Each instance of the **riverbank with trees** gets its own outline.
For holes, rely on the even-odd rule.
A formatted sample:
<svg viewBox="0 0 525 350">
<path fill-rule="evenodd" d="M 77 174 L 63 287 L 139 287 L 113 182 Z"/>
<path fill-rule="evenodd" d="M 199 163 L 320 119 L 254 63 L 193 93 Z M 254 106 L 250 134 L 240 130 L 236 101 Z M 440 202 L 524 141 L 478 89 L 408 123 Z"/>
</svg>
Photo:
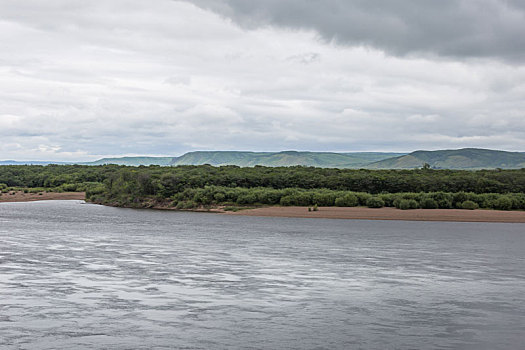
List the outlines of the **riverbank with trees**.
<svg viewBox="0 0 525 350">
<path fill-rule="evenodd" d="M 215 167 L 206 165 L 169 167 L 151 166 L 147 167 L 58 165 L 43 166 L 0 166 L 0 190 L 4 196 L 10 191 L 43 192 L 85 192 L 87 200 L 95 203 L 123 207 L 142 208 L 159 207 L 189 210 L 196 209 L 269 206 L 366 207 L 372 208 L 391 207 L 405 210 L 424 209 L 470 209 L 525 210 L 525 170 L 491 170 L 469 171 L 421 169 L 409 170 L 366 170 L 332 169 L 305 167 L 264 167 L 242 168 L 234 166 Z"/>
</svg>

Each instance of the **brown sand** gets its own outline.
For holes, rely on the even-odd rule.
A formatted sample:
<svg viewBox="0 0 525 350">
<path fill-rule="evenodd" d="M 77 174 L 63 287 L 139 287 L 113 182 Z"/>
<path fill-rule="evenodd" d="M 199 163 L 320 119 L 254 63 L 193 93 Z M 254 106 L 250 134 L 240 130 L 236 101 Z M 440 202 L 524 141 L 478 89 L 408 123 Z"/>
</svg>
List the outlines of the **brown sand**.
<svg viewBox="0 0 525 350">
<path fill-rule="evenodd" d="M 226 215 L 235 215 L 277 217 L 316 218 L 343 219 L 380 220 L 432 221 L 478 222 L 525 223 L 525 211 L 472 210 L 450 209 L 427 209 L 401 210 L 394 208 L 382 208 L 376 209 L 361 207 L 320 207 L 318 211 L 313 211 L 309 212 L 307 207 L 265 207 L 262 208 L 242 210 L 237 212 L 226 212 Z"/>
<path fill-rule="evenodd" d="M 25 193 L 20 191 L 13 194 L 7 193 L 3 193 L 0 197 L 0 203 L 7 202 L 25 202 L 47 200 L 85 200 L 85 192 L 66 192 L 62 193 L 52 192 L 44 192 L 40 195 L 37 193 Z"/>
</svg>

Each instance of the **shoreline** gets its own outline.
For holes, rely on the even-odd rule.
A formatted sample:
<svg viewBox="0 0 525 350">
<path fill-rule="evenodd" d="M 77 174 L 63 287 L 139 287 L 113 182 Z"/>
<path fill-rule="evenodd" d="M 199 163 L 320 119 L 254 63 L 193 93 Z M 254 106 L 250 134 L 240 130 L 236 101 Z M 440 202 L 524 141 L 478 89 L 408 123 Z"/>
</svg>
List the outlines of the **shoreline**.
<svg viewBox="0 0 525 350">
<path fill-rule="evenodd" d="M 208 213 L 227 215 L 263 217 L 309 218 L 328 219 L 361 220 L 427 221 L 452 222 L 474 222 L 497 223 L 525 223 L 525 211 L 507 211 L 483 209 L 470 210 L 460 209 L 422 209 L 402 210 L 390 207 L 375 208 L 361 207 L 319 207 L 318 211 L 308 211 L 308 207 L 288 206 L 284 207 L 274 206 L 245 209 L 234 211 L 225 211 L 222 206 L 208 209 L 198 209 L 180 210 L 157 203 L 147 208 L 130 208 L 134 209 L 147 209 L 181 211 Z M 14 194 L 4 193 L 0 197 L 0 203 L 27 202 L 53 200 L 85 200 L 85 192 L 59 192 L 25 193 L 20 191 Z M 94 203 L 107 206 L 120 207 L 108 204 Z"/>
<path fill-rule="evenodd" d="M 270 217 L 309 218 L 335 219 L 358 220 L 387 220 L 410 221 L 431 221 L 454 222 L 476 222 L 499 223 L 525 223 L 525 211 L 510 211 L 488 210 L 479 209 L 475 210 L 455 209 L 422 209 L 404 210 L 388 207 L 378 208 L 356 207 L 319 207 L 318 211 L 308 211 L 308 207 L 265 207 L 261 208 L 241 210 L 236 212 L 224 212 L 224 215 L 230 215 Z"/>
<path fill-rule="evenodd" d="M 41 194 L 37 193 L 24 193 L 23 191 L 19 191 L 14 194 L 7 193 L 3 193 L 0 197 L 0 203 L 28 202 L 38 201 L 53 200 L 85 200 L 85 192 L 61 192 L 63 193 L 55 192 L 41 192 Z"/>
</svg>

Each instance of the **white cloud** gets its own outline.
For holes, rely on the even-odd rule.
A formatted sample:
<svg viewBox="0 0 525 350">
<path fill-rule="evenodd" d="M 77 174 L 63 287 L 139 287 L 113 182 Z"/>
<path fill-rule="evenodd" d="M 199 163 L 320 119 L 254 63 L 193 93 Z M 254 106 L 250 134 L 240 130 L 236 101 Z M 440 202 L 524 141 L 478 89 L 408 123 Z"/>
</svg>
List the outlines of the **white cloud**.
<svg viewBox="0 0 525 350">
<path fill-rule="evenodd" d="M 379 50 L 324 42 L 315 31 L 267 26 L 249 30 L 241 28 L 229 20 L 185 2 L 162 0 L 151 2 L 132 0 L 100 1 L 19 1 L 7 0 L 0 3 L 0 158 L 70 160 L 92 159 L 108 155 L 136 154 L 175 155 L 194 149 L 282 150 L 295 149 L 347 151 L 356 150 L 401 150 L 449 148 L 469 146 L 525 150 L 525 65 L 488 60 L 461 60 L 390 56 Z"/>
</svg>

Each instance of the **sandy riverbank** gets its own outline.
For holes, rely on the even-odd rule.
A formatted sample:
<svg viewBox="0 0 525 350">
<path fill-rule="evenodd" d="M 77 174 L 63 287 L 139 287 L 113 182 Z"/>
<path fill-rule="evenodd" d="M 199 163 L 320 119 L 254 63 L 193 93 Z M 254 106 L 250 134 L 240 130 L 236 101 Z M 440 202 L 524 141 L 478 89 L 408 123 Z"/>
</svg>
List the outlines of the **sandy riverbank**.
<svg viewBox="0 0 525 350">
<path fill-rule="evenodd" d="M 525 211 L 472 210 L 450 209 L 426 209 L 404 210 L 387 207 L 380 208 L 352 207 L 320 207 L 318 211 L 308 211 L 308 207 L 279 207 L 275 206 L 241 210 L 236 212 L 230 211 L 224 211 L 222 207 L 210 209 L 194 209 L 190 211 L 199 211 L 212 212 L 229 215 L 275 217 L 312 218 L 370 220 L 393 220 L 416 221 L 439 221 L 462 222 L 483 222 L 506 223 L 525 223 Z M 25 202 L 47 200 L 85 200 L 85 192 L 69 192 L 59 193 L 53 192 L 31 193 L 17 192 L 13 194 L 3 193 L 0 197 L 0 203 L 7 202 Z M 161 205 L 152 205 L 151 209 L 175 210 L 175 208 Z"/>
<path fill-rule="evenodd" d="M 225 215 L 235 215 L 277 217 L 314 218 L 345 219 L 380 220 L 432 221 L 475 222 L 516 223 L 525 223 L 525 211 L 472 210 L 450 209 L 430 209 L 401 210 L 394 208 L 382 208 L 376 209 L 361 207 L 322 207 L 317 211 L 313 211 L 309 212 L 307 207 L 263 207 L 265 208 L 250 209 L 233 212 L 226 212 Z"/>
<path fill-rule="evenodd" d="M 0 203 L 7 202 L 25 202 L 47 200 L 85 200 L 85 192 L 65 192 L 61 193 L 53 192 L 42 192 L 41 194 L 35 193 L 25 193 L 20 191 L 13 194 L 7 193 L 3 193 L 0 197 Z"/>
</svg>

